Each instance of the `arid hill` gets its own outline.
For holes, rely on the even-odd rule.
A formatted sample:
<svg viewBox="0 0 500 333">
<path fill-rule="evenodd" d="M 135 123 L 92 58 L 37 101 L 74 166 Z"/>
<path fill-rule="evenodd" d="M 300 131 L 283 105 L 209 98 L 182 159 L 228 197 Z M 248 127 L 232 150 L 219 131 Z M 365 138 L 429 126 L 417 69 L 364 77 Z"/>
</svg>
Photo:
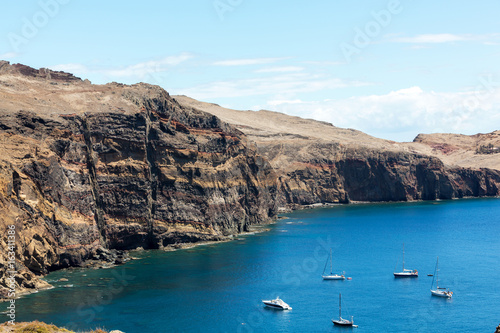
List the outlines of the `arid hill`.
<svg viewBox="0 0 500 333">
<path fill-rule="evenodd" d="M 471 135 L 449 134 L 419 134 L 415 139 L 413 143 L 407 145 L 408 148 L 424 154 L 428 154 L 440 158 L 446 165 L 477 169 L 482 168 L 487 168 L 500 170 L 500 129 L 491 133 Z"/>
<path fill-rule="evenodd" d="M 173 96 L 180 104 L 208 112 L 233 125 L 246 134 L 249 139 L 256 143 L 257 151 L 268 159 L 278 175 L 280 183 L 280 205 L 293 204 L 299 205 L 332 202 L 365 201 L 392 201 L 430 199 L 448 199 L 469 196 L 494 196 L 499 194 L 500 174 L 500 155 L 495 148 L 500 146 L 500 131 L 488 134 L 470 136 L 447 134 L 420 135 L 411 143 L 401 143 L 376 138 L 356 130 L 339 128 L 328 123 L 296 117 L 269 111 L 240 111 L 228 109 L 215 104 L 201 102 L 185 96 Z"/>
</svg>

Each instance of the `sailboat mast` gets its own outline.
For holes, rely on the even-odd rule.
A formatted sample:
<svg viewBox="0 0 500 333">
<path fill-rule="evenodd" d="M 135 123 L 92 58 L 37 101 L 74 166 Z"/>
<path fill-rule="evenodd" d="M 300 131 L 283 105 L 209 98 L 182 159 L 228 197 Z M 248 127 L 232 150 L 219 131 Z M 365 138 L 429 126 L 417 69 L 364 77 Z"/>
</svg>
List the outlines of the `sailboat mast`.
<svg viewBox="0 0 500 333">
<path fill-rule="evenodd" d="M 438 266 L 439 258 L 440 257 L 437 257 L 436 270 L 436 280 L 437 282 L 436 287 L 438 291 L 439 289 L 439 285 L 438 287 L 439 277 L 438 279 L 439 272 L 438 274 L 439 270 Z"/>
<path fill-rule="evenodd" d="M 331 271 L 331 275 L 333 273 L 332 258 L 332 249 L 330 249 L 330 261 Z"/>
<path fill-rule="evenodd" d="M 403 244 L 403 273 L 404 271 L 405 261 L 404 257 L 405 253 L 404 246 L 404 242 Z"/>
<path fill-rule="evenodd" d="M 339 292 L 339 321 L 341 318 L 341 295 Z"/>
</svg>

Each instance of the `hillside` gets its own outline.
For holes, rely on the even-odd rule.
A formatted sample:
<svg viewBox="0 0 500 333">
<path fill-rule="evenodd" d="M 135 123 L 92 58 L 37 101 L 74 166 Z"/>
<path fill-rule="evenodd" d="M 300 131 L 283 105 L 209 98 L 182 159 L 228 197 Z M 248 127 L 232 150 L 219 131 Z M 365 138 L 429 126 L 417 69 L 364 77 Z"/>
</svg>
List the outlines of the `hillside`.
<svg viewBox="0 0 500 333">
<path fill-rule="evenodd" d="M 279 177 L 282 196 L 279 201 L 282 205 L 291 204 L 299 205 L 330 202 L 367 201 L 389 201 L 460 198 L 466 196 L 499 195 L 500 154 L 476 154 L 476 149 L 482 145 L 499 145 L 499 131 L 489 134 L 472 136 L 436 134 L 432 135 L 419 135 L 413 143 L 401 143 L 375 138 L 356 130 L 339 128 L 328 123 L 295 117 L 271 111 L 240 111 L 224 108 L 214 104 L 197 101 L 185 96 L 173 96 L 180 104 L 208 112 L 233 125 L 244 133 L 256 144 L 258 152 L 268 158 Z M 453 147 L 448 150 L 441 147 Z"/>
<path fill-rule="evenodd" d="M 215 241 L 248 230 L 250 225 L 270 222 L 276 215 L 276 177 L 270 165 L 248 145 L 242 133 L 212 115 L 179 105 L 162 88 L 145 84 L 128 86 L 120 84 L 94 85 L 68 74 L 1 62 L 0 67 L 0 230 L 2 235 L 0 247 L 7 248 L 7 225 L 16 225 L 16 255 L 17 263 L 16 288 L 20 290 L 46 287 L 37 277 L 56 269 L 82 265 L 87 259 L 112 258 L 107 249 L 161 248 L 199 241 Z M 0 268 L 0 286 L 9 286 L 3 264 Z M 6 253 L 1 252 L 0 261 L 6 262 Z"/>
</svg>

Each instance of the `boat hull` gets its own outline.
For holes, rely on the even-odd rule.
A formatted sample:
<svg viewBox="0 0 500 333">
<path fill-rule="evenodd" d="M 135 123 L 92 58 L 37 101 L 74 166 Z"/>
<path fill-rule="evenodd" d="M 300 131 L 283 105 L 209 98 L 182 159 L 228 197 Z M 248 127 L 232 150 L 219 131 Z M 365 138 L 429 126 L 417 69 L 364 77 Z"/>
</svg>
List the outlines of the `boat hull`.
<svg viewBox="0 0 500 333">
<path fill-rule="evenodd" d="M 271 301 L 263 301 L 264 304 L 269 307 L 274 309 L 285 310 L 291 310 L 292 308 L 286 304 L 282 305 L 274 303 Z"/>
<path fill-rule="evenodd" d="M 446 298 L 450 298 L 452 297 L 452 293 L 447 291 L 437 290 L 431 290 L 431 293 L 433 296 Z"/>
<path fill-rule="evenodd" d="M 418 273 L 414 273 L 400 272 L 395 272 L 393 273 L 395 278 L 414 278 L 418 277 Z"/>
<path fill-rule="evenodd" d="M 324 275 L 321 277 L 325 280 L 344 280 L 345 278 L 345 276 L 341 275 Z"/>
<path fill-rule="evenodd" d="M 353 326 L 353 322 L 346 320 L 334 320 L 332 319 L 333 324 L 339 326 Z"/>
</svg>

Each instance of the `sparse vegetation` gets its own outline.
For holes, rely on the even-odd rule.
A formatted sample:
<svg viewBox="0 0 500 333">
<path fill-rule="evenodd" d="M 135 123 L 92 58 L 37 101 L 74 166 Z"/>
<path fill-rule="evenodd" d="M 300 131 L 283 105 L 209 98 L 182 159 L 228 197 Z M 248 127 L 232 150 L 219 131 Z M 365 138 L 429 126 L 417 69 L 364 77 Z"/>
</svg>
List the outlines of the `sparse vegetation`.
<svg viewBox="0 0 500 333">
<path fill-rule="evenodd" d="M 496 147 L 491 143 L 488 144 L 479 146 L 476 150 L 476 154 L 491 154 L 500 153 L 500 148 L 498 147 Z"/>
<path fill-rule="evenodd" d="M 28 333 L 76 333 L 73 331 L 71 331 L 64 328 L 60 328 L 52 324 L 47 324 L 42 322 L 36 321 L 27 323 L 23 322 L 17 323 L 13 326 L 7 323 L 0 325 L 0 332 Z M 98 329 L 91 331 L 85 333 L 107 333 L 107 331 L 101 329 Z"/>
</svg>

